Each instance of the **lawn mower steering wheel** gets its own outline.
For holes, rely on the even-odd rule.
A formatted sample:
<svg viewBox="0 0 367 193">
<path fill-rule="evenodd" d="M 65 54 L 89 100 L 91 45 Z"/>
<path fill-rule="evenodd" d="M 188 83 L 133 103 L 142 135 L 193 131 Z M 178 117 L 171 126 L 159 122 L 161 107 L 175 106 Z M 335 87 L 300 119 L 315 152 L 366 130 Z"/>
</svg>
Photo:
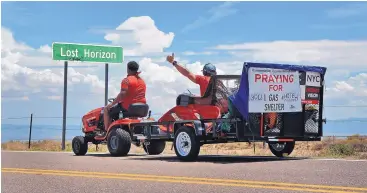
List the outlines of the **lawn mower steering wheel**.
<svg viewBox="0 0 367 193">
<path fill-rule="evenodd" d="M 109 97 L 108 102 L 112 103 L 115 99 L 116 98 L 110 98 Z"/>
</svg>

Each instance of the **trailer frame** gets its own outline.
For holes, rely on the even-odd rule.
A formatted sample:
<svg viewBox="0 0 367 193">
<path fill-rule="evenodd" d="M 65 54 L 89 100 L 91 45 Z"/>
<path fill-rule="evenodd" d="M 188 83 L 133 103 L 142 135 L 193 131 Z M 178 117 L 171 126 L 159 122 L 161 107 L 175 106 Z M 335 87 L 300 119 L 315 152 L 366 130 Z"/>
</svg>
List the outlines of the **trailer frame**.
<svg viewBox="0 0 367 193">
<path fill-rule="evenodd" d="M 326 68 L 322 67 L 286 65 L 287 68 L 300 69 L 298 73 L 305 73 L 313 68 L 321 68 L 324 73 L 320 73 L 321 83 L 319 91 L 319 99 L 318 118 L 314 122 L 318 124 L 317 133 L 306 132 L 306 119 L 307 115 L 306 108 L 307 103 L 302 103 L 302 112 L 290 113 L 278 113 L 281 117 L 282 126 L 277 134 L 266 134 L 263 120 L 265 113 L 249 113 L 249 118 L 244 118 L 244 116 L 238 116 L 234 118 L 203 119 L 189 120 L 167 121 L 163 122 L 157 121 L 134 123 L 130 123 L 130 133 L 133 141 L 135 141 L 138 146 L 141 144 L 148 145 L 153 141 L 169 141 L 174 142 L 177 130 L 186 125 L 190 125 L 193 129 L 193 132 L 198 143 L 201 146 L 205 144 L 230 143 L 235 142 L 265 142 L 269 144 L 269 148 L 273 144 L 289 144 L 292 146 L 287 154 L 292 152 L 296 141 L 321 141 L 323 133 L 323 123 L 326 123 L 326 119 L 322 119 L 323 111 L 324 79 Z M 206 122 L 216 125 L 225 122 L 235 125 L 234 126 L 224 139 L 219 137 L 216 132 L 211 133 L 207 133 L 205 127 Z M 216 87 L 215 84 L 217 79 L 223 80 L 228 79 L 239 79 L 244 78 L 240 75 L 217 75 L 212 77 L 212 87 L 208 86 L 207 93 L 202 97 L 208 97 L 211 88 L 211 92 L 216 93 Z M 168 130 L 164 133 L 160 133 L 156 130 L 160 126 L 165 126 Z M 251 117 L 261 119 L 260 124 L 251 123 Z M 244 71 L 247 70 L 247 65 L 257 65 L 262 66 L 263 64 L 253 63 L 244 63 Z M 193 156 L 191 159 L 184 159 L 181 157 L 182 160 L 195 160 L 197 156 Z M 283 153 L 279 154 L 272 152 L 279 157 L 283 157 Z M 278 64 L 265 64 L 266 65 L 280 65 Z M 172 129 L 169 125 L 173 125 Z M 135 133 L 136 127 L 138 131 Z M 215 97 L 216 94 L 211 95 Z"/>
</svg>

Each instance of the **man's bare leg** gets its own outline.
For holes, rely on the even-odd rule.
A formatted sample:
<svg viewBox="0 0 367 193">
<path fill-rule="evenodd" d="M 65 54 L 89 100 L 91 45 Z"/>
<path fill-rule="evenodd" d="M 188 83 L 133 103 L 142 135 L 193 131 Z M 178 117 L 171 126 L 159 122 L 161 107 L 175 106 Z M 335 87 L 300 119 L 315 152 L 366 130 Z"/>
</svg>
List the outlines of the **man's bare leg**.
<svg viewBox="0 0 367 193">
<path fill-rule="evenodd" d="M 107 108 L 104 108 L 104 130 L 108 131 L 107 130 L 110 124 L 109 112 L 108 112 Z"/>
</svg>

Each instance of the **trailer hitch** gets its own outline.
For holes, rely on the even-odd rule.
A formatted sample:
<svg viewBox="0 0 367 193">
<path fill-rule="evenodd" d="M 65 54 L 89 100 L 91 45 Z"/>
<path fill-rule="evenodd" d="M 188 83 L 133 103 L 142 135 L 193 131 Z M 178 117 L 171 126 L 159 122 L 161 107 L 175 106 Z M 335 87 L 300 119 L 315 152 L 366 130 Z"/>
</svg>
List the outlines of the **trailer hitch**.
<svg viewBox="0 0 367 193">
<path fill-rule="evenodd" d="M 99 150 L 99 147 L 97 143 L 96 145 L 96 152 L 100 151 Z"/>
</svg>

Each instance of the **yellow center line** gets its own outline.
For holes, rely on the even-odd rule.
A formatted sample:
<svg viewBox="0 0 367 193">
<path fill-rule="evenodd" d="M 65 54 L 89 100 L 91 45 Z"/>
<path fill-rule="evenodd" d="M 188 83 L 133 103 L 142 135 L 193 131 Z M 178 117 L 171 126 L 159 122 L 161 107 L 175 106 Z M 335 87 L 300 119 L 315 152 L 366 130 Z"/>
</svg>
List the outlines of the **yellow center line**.
<svg viewBox="0 0 367 193">
<path fill-rule="evenodd" d="M 216 185 L 233 186 L 237 186 L 259 188 L 275 189 L 290 190 L 305 191 L 314 192 L 345 192 L 343 190 L 352 190 L 367 191 L 367 188 L 348 187 L 338 186 L 311 185 L 305 184 L 280 183 L 274 182 L 249 181 L 245 180 L 238 180 L 216 179 L 204 178 L 186 177 L 164 176 L 155 175 L 137 174 L 121 174 L 115 173 L 93 172 L 70 171 L 56 170 L 28 169 L 18 168 L 2 168 L 2 172 L 6 172 L 30 174 L 58 175 L 65 176 L 78 176 L 96 178 L 107 178 L 116 179 L 137 180 L 149 181 L 168 182 L 185 183 L 204 184 Z M 332 190 L 308 189 L 304 188 L 316 188 L 333 189 L 337 189 L 341 191 Z M 293 187 L 297 186 L 301 188 L 289 188 L 293 186 Z M 274 186 L 264 186 L 266 185 L 276 185 Z M 282 186 L 291 186 L 289 187 L 280 187 Z M 258 185 L 250 185 L 252 184 L 260 184 Z M 241 183 L 243 184 L 236 184 Z"/>
<path fill-rule="evenodd" d="M 334 189 L 354 190 L 361 191 L 367 191 L 367 187 L 365 188 L 354 187 L 334 186 L 321 185 L 301 184 L 292 183 L 272 182 L 255 181 L 243 180 L 219 179 L 190 177 L 172 176 L 162 176 L 158 175 L 138 174 L 113 173 L 99 172 L 91 172 L 67 170 L 55 170 L 37 169 L 15 168 L 2 168 L 2 171 L 6 170 L 19 171 L 25 171 L 44 172 L 76 174 L 80 174 L 101 175 L 115 176 L 134 177 L 154 178 L 165 179 L 185 180 L 204 181 L 215 182 L 238 183 L 268 185 L 286 186 L 301 187 L 315 188 Z"/>
<path fill-rule="evenodd" d="M 272 186 L 251 185 L 247 184 L 237 184 L 213 182 L 191 181 L 173 180 L 175 179 L 169 180 L 171 179 L 161 179 L 130 177 L 108 176 L 96 176 L 88 174 L 82 175 L 84 174 L 76 174 L 58 173 L 42 172 L 20 171 L 7 171 L 5 170 L 1 172 L 10 173 L 32 174 L 51 175 L 63 176 L 78 177 L 98 178 L 107 179 L 120 179 L 125 180 L 146 181 L 160 182 L 181 183 L 190 184 L 211 185 L 219 185 L 223 186 L 242 187 L 257 188 L 268 189 L 288 190 L 299 191 L 319 192 L 332 193 L 351 193 L 349 192 L 341 191 L 329 190 L 315 189 L 293 188 L 286 187 Z"/>
</svg>

